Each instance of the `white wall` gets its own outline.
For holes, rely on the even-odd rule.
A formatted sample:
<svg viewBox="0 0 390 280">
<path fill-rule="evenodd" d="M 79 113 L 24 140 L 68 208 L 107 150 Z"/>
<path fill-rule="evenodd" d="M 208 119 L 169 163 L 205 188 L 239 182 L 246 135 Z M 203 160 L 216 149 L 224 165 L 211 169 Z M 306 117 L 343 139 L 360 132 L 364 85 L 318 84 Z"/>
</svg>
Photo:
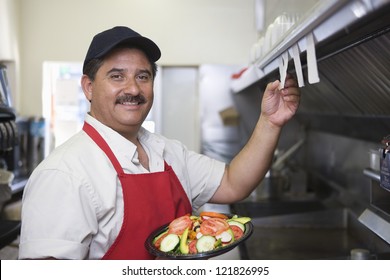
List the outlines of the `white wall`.
<svg viewBox="0 0 390 280">
<path fill-rule="evenodd" d="M 4 64 L 7 68 L 8 78 L 10 85 L 12 94 L 18 90 L 19 86 L 19 81 L 15 78 L 19 76 L 19 47 L 18 40 L 19 34 L 18 5 L 19 1 L 9 0 L 0 0 L 0 63 Z M 12 95 L 12 105 L 15 106 L 15 99 Z"/>
<path fill-rule="evenodd" d="M 15 2 L 8 0 L 0 0 L 0 34 L 1 38 L 0 49 L 0 61 L 5 61 L 14 60 L 16 55 L 16 50 L 15 45 L 17 37 L 15 33 L 15 22 L 16 24 L 15 16 L 16 12 L 15 11 Z"/>
<path fill-rule="evenodd" d="M 249 59 L 249 50 L 257 37 L 254 20 L 254 0 L 137 0 L 18 0 L 20 8 L 19 13 L 20 21 L 21 85 L 18 97 L 19 113 L 26 115 L 40 115 L 42 110 L 41 98 L 42 86 L 42 65 L 44 61 L 82 61 L 91 39 L 94 34 L 115 25 L 128 25 L 144 35 L 154 40 L 160 47 L 163 53 L 159 65 L 199 65 L 205 63 L 238 64 L 245 64 Z"/>
</svg>

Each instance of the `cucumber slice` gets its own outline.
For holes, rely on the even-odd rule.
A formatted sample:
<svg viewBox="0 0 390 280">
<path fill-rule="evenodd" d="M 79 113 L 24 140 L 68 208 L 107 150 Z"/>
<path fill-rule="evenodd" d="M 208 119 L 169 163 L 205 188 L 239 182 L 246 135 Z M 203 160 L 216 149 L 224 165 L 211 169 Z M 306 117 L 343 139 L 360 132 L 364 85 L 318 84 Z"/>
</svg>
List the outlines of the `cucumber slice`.
<svg viewBox="0 0 390 280">
<path fill-rule="evenodd" d="M 245 228 L 244 224 L 243 224 L 239 222 L 234 220 L 232 220 L 228 221 L 229 226 L 230 225 L 234 225 L 237 226 L 244 232 L 245 232 Z"/>
<path fill-rule="evenodd" d="M 217 241 L 218 240 L 221 240 L 221 242 L 226 243 L 231 242 L 233 238 L 234 240 L 234 235 L 232 233 L 230 227 L 229 229 L 216 236 Z"/>
<path fill-rule="evenodd" d="M 162 241 L 160 246 L 160 250 L 164 252 L 166 252 L 173 251 L 178 245 L 180 241 L 180 239 L 178 235 L 174 234 L 168 234 Z"/>
<path fill-rule="evenodd" d="M 196 248 L 198 252 L 198 253 L 210 251 L 214 249 L 216 240 L 213 236 L 205 235 L 203 235 L 197 242 L 196 244 Z"/>
<path fill-rule="evenodd" d="M 251 221 L 251 218 L 249 217 L 235 217 L 237 218 L 232 218 L 228 221 L 234 221 L 239 222 L 243 224 L 245 224 L 250 221 Z"/>
<path fill-rule="evenodd" d="M 157 236 L 153 239 L 153 243 L 154 245 L 157 240 L 168 232 L 168 229 L 164 231 Z"/>
</svg>

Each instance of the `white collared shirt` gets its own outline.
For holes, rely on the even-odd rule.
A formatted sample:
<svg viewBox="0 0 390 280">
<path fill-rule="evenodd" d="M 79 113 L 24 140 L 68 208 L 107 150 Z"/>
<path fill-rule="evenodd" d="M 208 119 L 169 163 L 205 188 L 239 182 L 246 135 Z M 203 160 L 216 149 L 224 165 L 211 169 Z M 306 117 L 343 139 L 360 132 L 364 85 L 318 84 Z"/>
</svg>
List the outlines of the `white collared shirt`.
<svg viewBox="0 0 390 280">
<path fill-rule="evenodd" d="M 123 214 L 123 203 L 121 186 L 115 170 L 111 163 L 105 154 L 84 131 L 81 131 L 51 153 L 33 172 L 24 190 L 22 212 L 22 225 L 19 252 L 19 259 L 53 257 L 61 259 L 101 259 L 117 237 L 122 224 Z M 187 150 L 181 143 L 141 129 L 138 137 L 149 158 L 149 171 L 139 163 L 135 145 L 110 128 L 104 125 L 87 114 L 86 121 L 95 128 L 108 144 L 126 173 L 133 174 L 164 171 L 164 160 L 173 168 L 187 195 L 194 211 L 210 200 L 220 183 L 225 169 L 225 163 L 207 157 Z"/>
</svg>

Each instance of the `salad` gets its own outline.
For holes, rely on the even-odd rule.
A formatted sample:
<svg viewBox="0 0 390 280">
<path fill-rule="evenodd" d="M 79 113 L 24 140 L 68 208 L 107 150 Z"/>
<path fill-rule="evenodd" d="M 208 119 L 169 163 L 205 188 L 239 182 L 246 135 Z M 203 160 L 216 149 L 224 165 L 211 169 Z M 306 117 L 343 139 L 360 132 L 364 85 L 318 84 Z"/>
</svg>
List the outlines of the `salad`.
<svg viewBox="0 0 390 280">
<path fill-rule="evenodd" d="M 167 228 L 153 239 L 152 243 L 155 248 L 163 252 L 168 252 L 180 254 L 196 254 L 211 251 L 231 244 L 243 237 L 245 230 L 245 224 L 252 220 L 248 217 L 239 217 L 236 215 L 229 217 L 225 214 L 214 212 L 203 212 L 198 216 L 193 216 L 189 214 L 177 218 L 170 223 Z"/>
</svg>

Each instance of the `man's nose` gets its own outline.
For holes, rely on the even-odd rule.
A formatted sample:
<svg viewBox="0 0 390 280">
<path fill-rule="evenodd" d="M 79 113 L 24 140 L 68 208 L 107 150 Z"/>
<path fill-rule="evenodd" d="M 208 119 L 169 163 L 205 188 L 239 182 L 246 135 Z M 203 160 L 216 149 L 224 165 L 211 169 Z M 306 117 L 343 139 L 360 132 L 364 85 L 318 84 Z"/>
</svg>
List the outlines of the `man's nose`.
<svg viewBox="0 0 390 280">
<path fill-rule="evenodd" d="M 139 94 L 140 90 L 139 84 L 137 82 L 135 78 L 130 78 L 126 80 L 125 88 L 125 92 L 130 94 L 135 95 Z"/>
</svg>

